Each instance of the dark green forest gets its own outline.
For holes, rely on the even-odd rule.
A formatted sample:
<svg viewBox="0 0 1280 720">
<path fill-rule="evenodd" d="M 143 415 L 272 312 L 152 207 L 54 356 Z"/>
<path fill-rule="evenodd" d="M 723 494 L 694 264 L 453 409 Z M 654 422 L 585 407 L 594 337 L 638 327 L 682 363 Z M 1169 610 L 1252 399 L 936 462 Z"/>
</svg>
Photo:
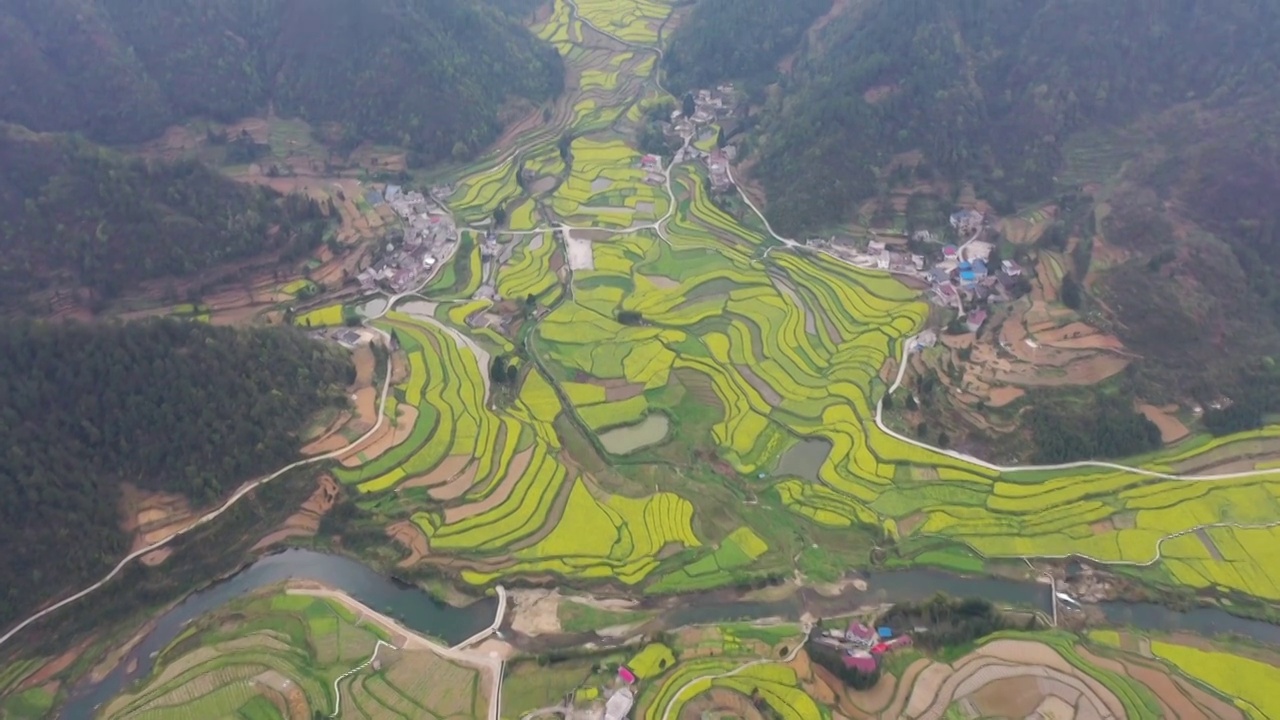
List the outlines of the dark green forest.
<svg viewBox="0 0 1280 720">
<path fill-rule="evenodd" d="M 84 325 L 5 321 L 0 330 L 0 466 L 0 627 L 67 588 L 83 585 L 105 572 L 127 551 L 128 540 L 119 528 L 120 483 L 184 494 L 200 504 L 209 504 L 250 478 L 275 469 L 298 457 L 296 431 L 321 408 L 346 402 L 339 386 L 352 380 L 353 370 L 345 354 L 290 329 L 229 329 L 173 320 L 156 320 L 125 324 Z"/>
<path fill-rule="evenodd" d="M 701 0 L 696 3 L 689 16 L 673 33 L 662 63 L 670 88 L 678 94 L 687 90 L 714 86 L 722 81 L 772 75 L 779 61 L 786 55 L 795 50 L 805 32 L 819 16 L 831 9 L 833 0 L 790 0 L 784 3 L 773 0 Z"/>
<path fill-rule="evenodd" d="M 1273 198 L 1280 183 L 1280 92 L 1274 90 L 1229 106 L 1192 103 L 1144 120 L 1126 143 L 1134 149 L 1107 202 L 1111 211 L 1099 226 L 1110 244 L 1123 249 L 1129 259 L 1098 274 L 1091 290 L 1115 317 L 1117 332 L 1131 350 L 1145 358 L 1140 365 L 1143 397 L 1171 399 L 1190 396 L 1205 406 L 1224 395 L 1240 400 L 1252 399 L 1251 363 L 1262 357 L 1280 357 L 1280 206 Z"/>
<path fill-rule="evenodd" d="M 20 128 L 0 126 L 0 235 L 6 251 L 0 258 L 0 302 L 39 289 L 58 276 L 96 291 L 100 299 L 110 297 L 134 282 L 159 276 L 188 274 L 217 264 L 270 251 L 280 251 L 285 257 L 298 256 L 322 242 L 328 223 L 322 208 L 313 200 L 300 196 L 283 197 L 271 189 L 237 183 L 194 161 L 161 162 L 130 159 L 73 136 L 34 135 Z"/>
<path fill-rule="evenodd" d="M 859 12 L 844 14 L 822 31 L 818 49 L 802 53 L 791 76 L 784 79 L 783 99 L 766 110 L 760 175 L 770 199 L 768 211 L 776 226 L 794 233 L 848 219 L 858 202 L 875 194 L 881 182 L 877 172 L 895 152 L 923 150 L 927 172 L 976 181 L 980 194 L 1005 213 L 1019 202 L 1050 195 L 1063 162 L 1062 144 L 1071 133 L 1094 124 L 1124 122 L 1141 113 L 1197 98 L 1220 106 L 1275 84 L 1280 74 L 1280 7 L 1268 0 L 1151 0 L 1144 3 L 1080 0 L 878 0 Z"/>
<path fill-rule="evenodd" d="M 1036 449 L 1032 459 L 1036 464 L 1053 464 L 1096 459 L 1130 457 L 1157 449 L 1162 445 L 1159 428 L 1135 409 L 1133 393 L 1127 390 L 1122 392 L 1062 391 L 1039 390 L 1029 397 L 1029 407 L 1023 416 L 1023 424 L 1032 432 Z"/>
<path fill-rule="evenodd" d="M 124 143 L 154 138 L 167 125 L 197 115 L 225 122 L 272 108 L 282 115 L 338 125 L 335 140 L 349 144 L 362 140 L 399 144 L 417 151 L 426 160 L 469 154 L 498 134 L 497 108 L 511 95 L 539 101 L 560 92 L 564 69 L 555 50 L 533 37 L 513 16 L 529 9 L 525 0 L 493 0 L 499 6 L 462 0 L 16 0 L 0 7 L 0 118 L 42 131 L 76 131 L 101 142 Z"/>
</svg>

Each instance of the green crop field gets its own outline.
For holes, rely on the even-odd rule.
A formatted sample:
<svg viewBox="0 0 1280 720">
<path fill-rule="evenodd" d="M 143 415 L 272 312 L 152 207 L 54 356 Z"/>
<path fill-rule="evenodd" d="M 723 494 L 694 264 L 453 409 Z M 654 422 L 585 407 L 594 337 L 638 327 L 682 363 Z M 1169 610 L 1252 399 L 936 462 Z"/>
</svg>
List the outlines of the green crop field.
<svg viewBox="0 0 1280 720">
<path fill-rule="evenodd" d="M 357 620 L 349 610 L 335 602 L 306 595 L 268 594 L 235 601 L 198 621 L 196 625 L 160 653 L 149 676 L 104 707 L 104 718 L 235 717 L 253 720 L 288 717 L 330 716 L 336 709 L 335 680 L 343 708 L 360 707 L 369 718 L 480 716 L 488 698 L 479 696 L 479 671 L 440 658 L 427 650 L 399 650 L 384 644 L 393 639 L 379 628 Z M 442 694 L 435 683 L 447 683 L 451 691 Z M 377 663 L 369 663 L 377 646 Z"/>
<path fill-rule="evenodd" d="M 392 312 L 379 326 L 396 333 L 408 355 L 409 376 L 393 391 L 396 406 L 418 409 L 413 426 L 382 452 L 347 461 L 335 475 L 369 497 L 370 523 L 409 518 L 438 563 L 469 584 L 486 585 L 516 575 L 610 582 L 649 593 L 722 587 L 767 573 L 788 573 L 798 557 L 816 563 L 805 534 L 899 540 L 904 550 L 893 562 L 975 572 L 991 559 L 1078 557 L 1143 568 L 1142 577 L 1160 584 L 1280 600 L 1280 566 L 1266 560 L 1280 535 L 1280 470 L 1205 482 L 1155 476 L 1189 466 L 1223 466 L 1257 453 L 1257 443 L 1280 443 L 1280 427 L 1212 441 L 1201 438 L 1134 461 L 1148 472 L 1098 466 L 1003 471 L 880 431 L 875 409 L 906 340 L 923 328 L 929 310 L 917 293 L 886 273 L 862 269 L 771 237 L 750 210 L 730 211 L 710 197 L 702 165 L 691 160 L 672 166 L 656 179 L 640 167 L 636 112 L 663 97 L 653 78 L 657 28 L 672 10 L 669 3 L 645 0 L 558 0 L 534 31 L 557 47 L 576 81 L 544 114 L 545 125 L 522 132 L 455 175 L 449 205 L 463 223 L 481 223 L 505 207 L 511 231 L 501 230 L 505 253 L 491 282 L 505 303 L 471 299 L 480 286 L 481 249 L 469 230 L 454 261 L 424 293 L 433 300 L 456 300 L 439 320 Z M 599 459 L 601 433 L 631 429 L 650 415 L 669 420 L 671 429 L 613 468 Z M 831 447 L 808 479 L 776 474 L 781 457 L 802 439 Z M 499 388 L 488 387 L 489 351 L 519 355 L 517 376 Z M 480 310 L 507 322 L 472 330 L 465 321 Z M 317 325 L 342 320 L 335 306 L 302 316 Z"/>
</svg>

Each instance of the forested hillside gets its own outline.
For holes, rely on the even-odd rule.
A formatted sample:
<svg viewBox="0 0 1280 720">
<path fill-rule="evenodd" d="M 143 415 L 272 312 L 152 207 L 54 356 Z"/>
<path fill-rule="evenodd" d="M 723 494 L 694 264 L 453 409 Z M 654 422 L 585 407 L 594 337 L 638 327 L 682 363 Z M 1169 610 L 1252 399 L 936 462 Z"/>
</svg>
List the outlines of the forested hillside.
<svg viewBox="0 0 1280 720">
<path fill-rule="evenodd" d="M 711 86 L 726 80 L 748 78 L 771 73 L 783 56 L 795 50 L 803 34 L 819 16 L 831 9 L 833 0 L 790 0 L 784 3 L 773 0 L 698 0 L 687 20 L 677 27 L 662 61 L 670 89 L 680 91 Z"/>
<path fill-rule="evenodd" d="M 1072 132 L 1096 123 L 1123 122 L 1138 114 L 1197 98 L 1219 106 L 1275 84 L 1280 75 L 1280 7 L 1269 0 L 1158 0 L 1139 3 L 1104 0 L 877 0 L 832 22 L 822 33 L 821 51 L 803 53 L 784 88 L 783 99 L 767 110 L 759 174 L 769 196 L 769 214 L 779 227 L 794 233 L 847 219 L 858 201 L 877 192 L 878 172 L 895 152 L 923 150 L 927 170 L 975 180 L 980 194 L 1006 210 L 1018 201 L 1042 198 L 1054 189 L 1054 177 L 1062 165 L 1062 144 Z"/>
<path fill-rule="evenodd" d="M 1106 200 L 1107 216 L 1100 229 L 1109 243 L 1124 253 L 1125 261 L 1110 267 L 1093 267 L 1092 293 L 1117 320 L 1116 329 L 1126 345 L 1144 357 L 1142 375 L 1150 380 L 1151 393 L 1192 394 L 1207 404 L 1222 395 L 1236 399 L 1236 408 L 1250 400 L 1252 423 L 1260 422 L 1260 413 L 1280 410 L 1280 393 L 1273 382 L 1258 381 L 1258 358 L 1280 357 L 1280 208 L 1274 199 L 1280 184 L 1280 87 L 1229 107 L 1193 102 L 1146 120 L 1129 132 L 1129 159 Z M 1268 365 L 1263 375 L 1275 375 Z"/>
<path fill-rule="evenodd" d="M 38 130 L 79 131 L 102 142 L 134 142 L 156 136 L 166 125 L 197 114 L 225 122 L 274 107 L 277 113 L 341 126 L 338 138 L 402 144 L 432 159 L 473 152 L 498 134 L 497 107 L 512 95 L 541 100 L 560 91 L 564 71 L 555 50 L 537 40 L 510 15 L 528 9 L 524 1 L 500 0 L 501 9 L 467 0 L 109 0 L 16 0 L 0 7 L 0 118 Z"/>
<path fill-rule="evenodd" d="M 328 222 L 317 202 L 301 196 L 284 197 L 266 188 L 236 183 L 195 161 L 165 162 L 129 159 L 75 137 L 32 134 L 20 128 L 0 125 L 0 244 L 0 303 L 47 286 L 54 278 L 93 289 L 100 298 L 111 296 L 131 283 L 159 276 L 188 274 L 217 264 L 273 250 L 297 255 L 320 244 Z"/>
<path fill-rule="evenodd" d="M 40 324 L 26 321 L 0 322 L 0 462 L 0 620 L 2 627 L 66 587 L 80 586 L 106 571 L 128 549 L 118 509 L 120 484 L 126 481 L 144 489 L 181 493 L 204 505 L 248 479 L 294 460 L 298 445 L 294 434 L 317 410 L 345 400 L 337 385 L 350 382 L 352 371 L 346 355 L 289 329 L 233 330 L 168 319 L 119 325 Z"/>
</svg>

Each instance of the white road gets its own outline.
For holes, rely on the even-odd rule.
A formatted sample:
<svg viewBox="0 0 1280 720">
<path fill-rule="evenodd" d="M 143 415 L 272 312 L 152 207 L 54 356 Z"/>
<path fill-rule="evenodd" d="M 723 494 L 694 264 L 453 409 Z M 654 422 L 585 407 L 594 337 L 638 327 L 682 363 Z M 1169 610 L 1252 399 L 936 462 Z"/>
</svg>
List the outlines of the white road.
<svg viewBox="0 0 1280 720">
<path fill-rule="evenodd" d="M 325 588 L 290 588 L 287 593 L 338 600 L 367 620 L 374 622 L 393 634 L 405 637 L 407 641 L 400 647 L 388 646 L 398 650 L 427 650 L 447 659 L 489 672 L 492 679 L 489 702 L 488 720 L 499 720 L 501 716 L 501 690 L 503 671 L 505 663 L 501 656 L 459 649 L 468 641 L 453 647 L 444 646 L 425 636 L 411 630 L 392 618 L 371 608 L 341 591 Z M 499 608 L 492 629 L 500 625 L 505 606 L 504 602 Z M 356 672 L 372 661 L 372 657 L 366 663 L 346 673 L 342 677 Z M 505 598 L 505 592 L 499 587 L 500 598 Z M 374 657 L 383 643 L 375 647 Z M 340 708 L 340 702 L 335 706 Z"/>
<path fill-rule="evenodd" d="M 377 422 L 371 429 L 359 438 L 341 449 L 292 463 L 269 475 L 244 484 L 214 510 L 200 517 L 195 523 L 167 538 L 132 552 L 126 556 L 103 578 L 82 590 L 35 613 L 13 627 L 0 637 L 1 646 L 34 622 L 89 595 L 109 582 L 133 561 L 212 521 L 223 514 L 249 493 L 292 470 L 339 457 L 377 432 L 385 421 L 384 413 L 386 400 L 389 391 L 391 374 L 388 369 L 381 389 Z M 386 334 L 373 328 L 388 340 Z"/>
<path fill-rule="evenodd" d="M 689 688 L 702 681 L 734 676 L 754 666 L 777 662 L 787 663 L 792 661 L 804 647 L 806 639 L 811 628 L 806 624 L 804 628 L 804 636 L 784 659 L 776 660 L 769 658 L 764 658 L 746 663 L 732 670 L 720 673 L 699 676 L 688 681 L 676 691 L 663 709 L 662 720 L 669 720 L 672 708 L 680 698 Z"/>
<path fill-rule="evenodd" d="M 882 432 L 908 444 L 999 473 L 1030 471 L 1089 469 L 1107 469 L 1159 479 L 1208 482 L 1259 477 L 1280 477 L 1280 470 L 1272 469 L 1198 475 L 1180 475 L 1104 461 L 1084 461 L 1047 465 L 1025 465 L 1003 466 L 952 450 L 931 445 L 893 431 L 883 421 L 883 396 L 876 403 L 875 423 Z M 1280 526 L 1280 520 L 1266 523 L 1246 524 L 1231 522 L 1208 523 L 1167 535 L 1159 540 L 1152 558 L 1145 561 L 1111 560 L 1101 559 L 1080 553 L 1069 553 L 1058 555 L 1037 555 L 1032 557 L 1046 559 L 1063 559 L 1078 558 L 1102 565 L 1149 566 L 1161 561 L 1163 544 L 1168 540 L 1202 530 L 1217 527 L 1229 527 L 1239 529 L 1265 529 Z M 799 245 L 795 241 L 781 236 L 775 232 L 762 212 L 750 199 L 734 179 L 730 169 L 730 176 L 746 204 L 756 213 L 772 237 L 788 246 Z M 908 339 L 901 343 L 902 353 L 897 376 L 885 395 L 890 395 L 900 387 L 905 374 L 911 344 Z M 975 241 L 982 234 L 979 230 L 969 242 Z"/>
</svg>

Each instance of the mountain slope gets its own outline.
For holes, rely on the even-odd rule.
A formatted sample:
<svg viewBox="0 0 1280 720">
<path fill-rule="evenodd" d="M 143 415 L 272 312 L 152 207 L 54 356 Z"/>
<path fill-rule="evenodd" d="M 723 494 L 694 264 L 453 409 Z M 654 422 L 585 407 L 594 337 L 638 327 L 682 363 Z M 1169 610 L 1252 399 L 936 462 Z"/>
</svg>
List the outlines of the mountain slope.
<svg viewBox="0 0 1280 720">
<path fill-rule="evenodd" d="M 139 0 L 15 0 L 0 11 L 0 118 L 43 131 L 80 131 L 101 142 L 133 142 L 153 137 L 168 124 L 198 114 L 226 122 L 274 106 L 279 113 L 318 123 L 337 123 L 342 138 L 402 144 L 432 159 L 474 151 L 498 134 L 497 107 L 512 95 L 541 100 L 560 91 L 563 70 L 559 57 L 500 9 L 462 0 Z"/>
<path fill-rule="evenodd" d="M 205 506 L 249 478 L 275 469 L 298 457 L 296 431 L 320 409 L 345 402 L 339 386 L 352 380 L 351 362 L 344 352 L 311 340 L 298 331 L 284 328 L 229 329 L 176 320 L 90 325 L 0 320 L 0 432 L 6 439 L 0 457 L 0 628 L 68 589 L 84 585 L 106 572 L 126 552 L 128 539 L 120 527 L 119 504 L 122 484 L 129 483 L 143 490 L 177 493 Z"/>
<path fill-rule="evenodd" d="M 1107 0 L 999 0 L 960 2 L 941 0 L 877 0 L 826 27 L 819 50 L 803 55 L 784 89 L 784 99 L 768 111 L 760 174 L 770 198 L 770 216 L 780 227 L 796 232 L 848 219 L 857 202 L 877 192 L 877 172 L 893 153 L 922 150 L 927 164 L 951 176 L 973 179 L 998 207 L 1048 195 L 1062 162 L 1061 143 L 1070 132 L 1100 121 L 1116 122 L 1195 97 L 1222 104 L 1275 84 L 1280 72 L 1280 9 L 1266 0 L 1149 0 L 1116 4 Z"/>
<path fill-rule="evenodd" d="M 760 75 L 770 75 L 781 58 L 793 50 L 806 30 L 821 15 L 831 9 L 834 0 L 792 0 L 785 2 L 770 0 L 701 0 L 694 5 L 688 19 L 675 29 L 663 60 L 669 87 L 678 91 L 708 87 L 726 79 L 750 78 Z"/>
<path fill-rule="evenodd" d="M 220 263 L 271 251 L 302 252 L 321 243 L 327 222 L 317 203 L 304 197 L 284 197 L 266 188 L 236 183 L 195 161 L 151 162 L 129 159 L 80 139 L 56 135 L 37 135 L 17 127 L 0 125 L 0 238 L 5 251 L 0 257 L 0 303 L 47 286 L 52 282 L 88 287 L 103 296 L 110 296 L 136 281 L 167 275 L 186 275 Z"/>
</svg>

